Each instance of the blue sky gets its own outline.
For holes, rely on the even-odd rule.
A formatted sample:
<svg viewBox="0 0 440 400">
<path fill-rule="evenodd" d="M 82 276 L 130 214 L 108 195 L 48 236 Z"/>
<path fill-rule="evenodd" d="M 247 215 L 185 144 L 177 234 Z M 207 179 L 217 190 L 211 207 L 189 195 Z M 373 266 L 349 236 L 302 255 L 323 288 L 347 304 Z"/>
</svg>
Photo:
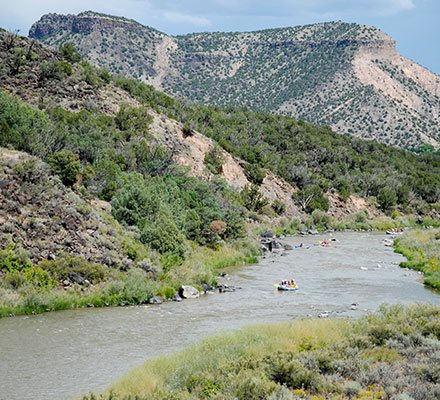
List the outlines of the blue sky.
<svg viewBox="0 0 440 400">
<path fill-rule="evenodd" d="M 169 34 L 178 34 L 205 31 L 239 31 L 298 25 L 335 20 L 362 23 L 378 27 L 395 38 L 400 52 L 405 56 L 440 74 L 440 0 L 202 0 L 67 0 L 0 0 L 1 11 L 0 26 L 9 29 L 20 29 L 21 34 L 26 35 L 32 23 L 42 15 L 49 12 L 64 13 L 76 13 L 86 10 L 92 10 L 131 18 Z"/>
</svg>

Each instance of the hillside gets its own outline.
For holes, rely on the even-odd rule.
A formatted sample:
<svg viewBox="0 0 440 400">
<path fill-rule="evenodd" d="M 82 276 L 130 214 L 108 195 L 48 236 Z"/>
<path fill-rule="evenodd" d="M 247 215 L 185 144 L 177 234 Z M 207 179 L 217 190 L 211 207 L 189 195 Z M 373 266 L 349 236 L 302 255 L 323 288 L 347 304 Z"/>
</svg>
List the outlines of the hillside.
<svg viewBox="0 0 440 400">
<path fill-rule="evenodd" d="M 259 250 L 246 229 L 266 229 L 262 224 L 290 233 L 312 229 L 390 227 L 417 220 L 398 215 L 413 213 L 423 224 L 433 224 L 438 217 L 440 156 L 436 153 L 415 154 L 374 142 L 342 136 L 325 127 L 318 127 L 289 117 L 238 109 L 196 105 L 172 98 L 143 83 L 111 74 L 84 61 L 71 45 L 62 46 L 59 52 L 52 51 L 37 42 L 0 29 L 0 202 L 0 315 L 98 305 L 135 304 L 174 298 L 182 284 L 216 285 L 216 271 L 224 266 L 255 262 Z M 386 214 L 394 216 L 377 222 L 373 217 Z"/>
<path fill-rule="evenodd" d="M 192 175 L 211 182 L 218 177 L 223 178 L 233 190 L 239 191 L 251 183 L 258 185 L 260 193 L 271 202 L 281 201 L 291 217 L 313 209 L 292 198 L 294 193 L 305 196 L 311 187 L 314 191 L 313 197 L 328 196 L 330 201 L 315 205 L 324 210 L 336 203 L 334 193 L 343 197 L 342 205 L 352 194 L 366 198 L 377 197 L 383 191 L 393 190 L 393 203 L 420 212 L 423 202 L 437 203 L 439 195 L 438 169 L 439 161 L 437 154 L 417 155 L 372 142 L 341 136 L 324 127 L 317 127 L 288 117 L 237 109 L 195 105 L 169 97 L 147 85 L 119 76 L 111 76 L 106 69 L 97 69 L 80 59 L 75 49 L 65 45 L 59 53 L 51 51 L 35 41 L 0 32 L 3 69 L 0 75 L 0 88 L 43 110 L 35 114 L 26 106 L 19 112 L 26 114 L 28 121 L 8 120 L 2 143 L 44 158 L 64 148 L 76 154 L 84 166 L 90 164 L 102 180 L 105 174 L 99 170 L 105 166 L 101 152 L 119 172 L 142 171 L 148 175 L 165 175 L 173 173 L 173 164 L 183 167 Z M 82 182 L 97 196 L 110 200 L 113 193 L 108 193 L 104 183 L 97 184 L 94 178 Z M 29 119 L 36 126 L 43 126 L 33 140 L 23 136 L 21 124 L 29 124 Z M 4 97 L 4 104 L 10 106 L 10 100 Z M 14 135 L 14 123 L 20 125 Z M 13 101 L 13 108 L 20 106 Z M 55 132 L 51 136 L 46 130 Z"/>
<path fill-rule="evenodd" d="M 440 122 L 440 77 L 396 52 L 394 40 L 376 28 L 340 22 L 336 22 L 244 33 L 201 33 L 172 37 L 131 20 L 88 12 L 77 15 L 47 14 L 32 26 L 29 35 L 55 48 L 66 42 L 72 42 L 84 56 L 94 64 L 107 67 L 112 71 L 144 81 L 174 96 L 181 96 L 200 103 L 209 103 L 221 106 L 244 106 L 249 108 L 286 114 L 322 125 L 329 125 L 339 132 L 404 147 L 419 147 L 423 142 L 438 147 L 440 143 L 438 127 Z"/>
<path fill-rule="evenodd" d="M 0 244 L 5 248 L 11 243 L 26 249 L 30 260 L 37 263 L 43 260 L 54 259 L 64 252 L 74 256 L 80 256 L 89 261 L 119 268 L 127 268 L 132 262 L 124 250 L 124 240 L 130 240 L 131 235 L 127 233 L 125 239 L 120 226 L 108 214 L 109 205 L 104 202 L 94 201 L 87 201 L 70 189 L 65 187 L 59 179 L 51 174 L 49 166 L 40 160 L 25 153 L 0 148 L 0 181 L 1 185 L 0 202 Z"/>
</svg>

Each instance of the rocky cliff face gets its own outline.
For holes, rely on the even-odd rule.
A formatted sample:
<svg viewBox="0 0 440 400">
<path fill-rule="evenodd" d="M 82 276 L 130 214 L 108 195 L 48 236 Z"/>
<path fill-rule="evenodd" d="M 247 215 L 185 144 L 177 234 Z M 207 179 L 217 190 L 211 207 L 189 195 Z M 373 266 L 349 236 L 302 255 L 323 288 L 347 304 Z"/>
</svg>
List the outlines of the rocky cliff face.
<svg viewBox="0 0 440 400">
<path fill-rule="evenodd" d="M 171 94 L 202 102 L 241 106 L 289 114 L 316 123 L 330 125 L 340 132 L 406 147 L 417 146 L 424 142 L 439 147 L 438 125 L 440 121 L 440 77 L 397 53 L 394 40 L 377 29 L 356 24 L 337 22 L 244 33 L 203 33 L 172 37 L 129 20 L 88 12 L 76 16 L 47 15 L 33 25 L 29 35 L 55 47 L 66 41 L 73 42 L 89 60 L 101 66 L 106 66 L 113 72 L 122 73 L 149 83 Z"/>
</svg>

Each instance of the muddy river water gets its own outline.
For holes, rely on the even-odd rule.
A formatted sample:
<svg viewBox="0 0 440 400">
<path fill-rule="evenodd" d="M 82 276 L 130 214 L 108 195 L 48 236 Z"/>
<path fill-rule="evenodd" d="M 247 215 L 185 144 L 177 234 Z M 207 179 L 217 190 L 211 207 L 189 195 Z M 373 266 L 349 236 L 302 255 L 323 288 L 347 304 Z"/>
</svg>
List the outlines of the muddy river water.
<svg viewBox="0 0 440 400">
<path fill-rule="evenodd" d="M 195 300 L 151 306 L 63 311 L 28 317 L 0 318 L 0 400 L 48 400 L 71 399 L 92 391 L 100 391 L 131 368 L 140 364 L 146 359 L 172 352 L 205 336 L 251 324 L 293 319 L 300 317 L 326 315 L 338 317 L 357 317 L 374 310 L 382 303 L 411 303 L 426 302 L 440 304 L 440 297 L 422 286 L 418 273 L 399 268 L 398 263 L 404 259 L 382 243 L 386 235 L 375 233 L 337 233 L 333 236 L 339 240 L 330 247 L 324 248 L 314 245 L 324 237 L 288 238 L 283 241 L 294 245 L 301 241 L 312 247 L 305 249 L 294 249 L 285 255 L 262 259 L 258 265 L 241 268 L 229 277 L 227 283 L 242 288 L 232 293 L 209 294 Z M 295 292 L 277 292 L 273 283 L 293 277 L 297 280 L 301 290 Z"/>
</svg>

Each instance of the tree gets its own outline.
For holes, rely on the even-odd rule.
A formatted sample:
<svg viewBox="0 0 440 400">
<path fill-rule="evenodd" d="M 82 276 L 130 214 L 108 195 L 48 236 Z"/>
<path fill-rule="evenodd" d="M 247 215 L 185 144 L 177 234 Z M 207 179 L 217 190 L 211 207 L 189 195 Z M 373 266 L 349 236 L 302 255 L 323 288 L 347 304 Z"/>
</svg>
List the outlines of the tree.
<svg viewBox="0 0 440 400">
<path fill-rule="evenodd" d="M 381 209 L 385 211 L 388 211 L 397 204 L 397 196 L 394 190 L 391 189 L 387 187 L 383 187 L 380 191 L 377 197 L 377 200 Z"/>
<path fill-rule="evenodd" d="M 18 74 L 19 71 L 21 67 L 26 65 L 27 64 L 26 53 L 25 49 L 20 47 L 14 49 L 12 60 L 12 71 L 11 69 L 12 74 Z"/>
<path fill-rule="evenodd" d="M 310 213 L 315 210 L 328 211 L 329 205 L 328 199 L 324 195 L 321 188 L 317 185 L 312 185 L 314 186 L 309 186 L 295 193 L 294 193 L 292 197 L 296 204 L 301 207 L 304 212 Z"/>
<path fill-rule="evenodd" d="M 268 204 L 268 200 L 261 194 L 257 185 L 252 184 L 250 185 L 246 185 L 243 189 L 240 195 L 242 200 L 243 205 L 250 211 L 261 212 L 264 207 Z"/>
<path fill-rule="evenodd" d="M 65 43 L 59 47 L 59 50 L 64 59 L 69 62 L 74 63 L 79 62 L 82 58 L 82 57 L 77 50 L 73 44 L 69 42 Z"/>
<path fill-rule="evenodd" d="M 18 38 L 19 31 L 18 29 L 16 30 L 11 30 L 7 31 L 5 39 L 5 44 L 6 50 L 9 50 L 14 47 L 16 42 Z"/>
<path fill-rule="evenodd" d="M 252 184 L 260 185 L 263 181 L 266 175 L 266 173 L 262 168 L 255 164 L 247 163 L 244 166 L 244 171 L 246 176 Z"/>
<path fill-rule="evenodd" d="M 71 186 L 76 183 L 80 174 L 81 166 L 78 156 L 68 149 L 64 149 L 55 153 L 48 158 L 48 162 L 51 167 L 53 173 L 57 174 L 60 178 L 63 183 L 67 186 Z"/>
<path fill-rule="evenodd" d="M 214 174 L 217 175 L 217 174 L 221 174 L 223 170 L 223 164 L 225 160 L 225 158 L 222 151 L 221 150 L 218 145 L 214 145 L 209 152 L 206 153 L 204 159 L 204 163 L 209 171 Z"/>
<path fill-rule="evenodd" d="M 152 116 L 150 115 L 145 107 L 131 107 L 126 105 L 122 105 L 115 118 L 115 121 L 117 128 L 125 133 L 127 140 L 132 136 L 142 136 L 146 137 L 149 132 L 149 128 L 153 120 Z"/>
<path fill-rule="evenodd" d="M 285 213 L 286 209 L 286 205 L 281 201 L 278 199 L 276 199 L 271 205 L 272 208 L 277 215 L 281 215 Z"/>
<path fill-rule="evenodd" d="M 185 237 L 177 227 L 170 216 L 165 211 L 159 211 L 151 221 L 146 221 L 141 233 L 141 241 L 160 253 L 162 254 L 169 253 L 179 256 L 180 258 L 184 258 L 186 248 L 185 241 Z"/>
</svg>

